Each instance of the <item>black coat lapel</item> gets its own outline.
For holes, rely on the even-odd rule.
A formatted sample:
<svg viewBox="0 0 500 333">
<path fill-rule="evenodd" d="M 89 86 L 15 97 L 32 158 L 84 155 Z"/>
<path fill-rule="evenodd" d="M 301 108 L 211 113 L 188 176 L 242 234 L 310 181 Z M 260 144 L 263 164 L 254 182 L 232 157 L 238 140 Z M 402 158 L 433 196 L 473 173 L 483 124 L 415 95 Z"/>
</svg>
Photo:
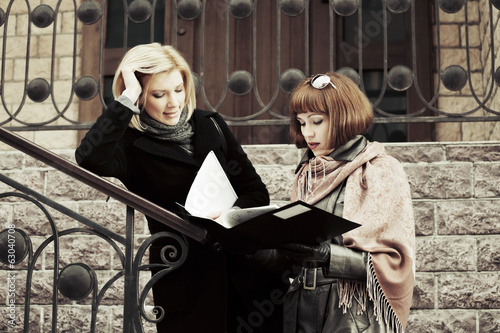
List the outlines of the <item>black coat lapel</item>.
<svg viewBox="0 0 500 333">
<path fill-rule="evenodd" d="M 207 111 L 202 111 L 196 110 L 193 115 L 194 135 L 194 159 L 201 163 L 212 149 L 215 153 L 221 147 L 220 142 L 219 134 L 214 124 L 209 118 L 216 113 Z"/>
</svg>

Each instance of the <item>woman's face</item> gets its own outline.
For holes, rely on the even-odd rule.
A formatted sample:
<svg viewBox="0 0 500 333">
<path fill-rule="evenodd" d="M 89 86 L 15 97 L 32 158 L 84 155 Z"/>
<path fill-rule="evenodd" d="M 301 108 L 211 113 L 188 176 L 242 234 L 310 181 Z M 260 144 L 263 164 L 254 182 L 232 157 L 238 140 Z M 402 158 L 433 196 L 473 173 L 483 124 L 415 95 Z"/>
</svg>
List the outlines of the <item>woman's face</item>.
<svg viewBox="0 0 500 333">
<path fill-rule="evenodd" d="M 164 124 L 172 126 L 178 123 L 182 111 L 185 105 L 185 96 L 184 82 L 181 74 L 179 70 L 175 70 L 168 73 L 160 73 L 153 76 L 147 76 L 144 80 L 143 86 L 148 86 L 147 96 L 145 96 L 145 109 L 149 116 L 158 121 Z"/>
<path fill-rule="evenodd" d="M 301 127 L 301 132 L 305 139 L 310 149 L 311 149 L 315 156 L 329 155 L 333 150 L 329 145 L 329 119 L 328 114 L 312 112 L 308 112 L 297 114 L 297 119 Z"/>
</svg>

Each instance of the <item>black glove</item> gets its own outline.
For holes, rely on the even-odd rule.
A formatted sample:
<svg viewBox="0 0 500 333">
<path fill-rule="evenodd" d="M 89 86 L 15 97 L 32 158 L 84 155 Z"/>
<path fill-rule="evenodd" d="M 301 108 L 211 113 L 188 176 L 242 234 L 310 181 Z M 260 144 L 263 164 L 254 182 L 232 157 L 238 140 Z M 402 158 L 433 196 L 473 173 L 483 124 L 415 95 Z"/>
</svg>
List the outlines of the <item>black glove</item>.
<svg viewBox="0 0 500 333">
<path fill-rule="evenodd" d="M 328 243 L 324 242 L 318 245 L 313 245 L 298 243 L 289 243 L 283 244 L 282 248 L 280 252 L 287 255 L 295 264 L 305 267 L 323 267 L 329 265 L 330 257 L 330 247 Z"/>
</svg>

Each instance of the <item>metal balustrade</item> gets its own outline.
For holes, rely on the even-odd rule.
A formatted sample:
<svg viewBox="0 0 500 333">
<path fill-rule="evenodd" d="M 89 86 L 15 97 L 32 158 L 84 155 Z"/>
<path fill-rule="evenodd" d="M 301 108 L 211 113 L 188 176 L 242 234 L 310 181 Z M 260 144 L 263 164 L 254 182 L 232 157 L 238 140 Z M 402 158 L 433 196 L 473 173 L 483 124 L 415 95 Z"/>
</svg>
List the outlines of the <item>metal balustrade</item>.
<svg viewBox="0 0 500 333">
<path fill-rule="evenodd" d="M 261 125 L 288 125 L 289 118 L 276 110 L 276 97 L 280 91 L 290 93 L 299 81 L 310 74 L 310 11 L 313 0 L 286 0 L 276 1 L 275 59 L 269 59 L 276 62 L 271 98 L 267 102 L 262 99 L 257 82 L 258 39 L 257 28 L 258 24 L 257 9 L 263 2 L 256 0 L 203 0 L 153 1 L 141 0 L 128 1 L 90 0 L 81 2 L 61 0 L 32 7 L 30 1 L 7 0 L 0 5 L 0 24 L 2 41 L 0 86 L 3 114 L 0 125 L 13 130 L 55 130 L 88 129 L 93 121 L 79 121 L 71 114 L 75 99 L 84 100 L 98 99 L 104 108 L 104 64 L 106 20 L 105 9 L 111 2 L 123 7 L 123 52 L 127 51 L 129 23 L 143 23 L 149 26 L 149 36 L 144 36 L 144 42 L 155 41 L 155 10 L 162 4 L 173 19 L 165 24 L 172 31 L 171 42 L 177 46 L 179 37 L 185 32 L 180 22 L 196 21 L 200 30 L 199 52 L 200 56 L 199 71 L 195 73 L 199 98 L 209 110 L 220 111 L 230 125 L 240 126 Z M 419 29 L 416 25 L 415 12 L 418 2 L 409 0 L 381 1 L 381 21 L 383 53 L 382 81 L 378 89 L 379 93 L 371 99 L 376 115 L 375 123 L 415 123 L 499 121 L 500 111 L 491 106 L 500 85 L 500 68 L 495 62 L 495 21 L 500 4 L 498 0 L 488 1 L 485 12 L 481 12 L 481 29 L 483 48 L 489 47 L 487 54 L 482 54 L 484 93 L 478 93 L 479 87 L 472 80 L 473 73 L 471 51 L 469 27 L 478 22 L 470 22 L 470 2 L 459 0 L 434 0 L 434 17 L 428 19 L 436 24 L 436 38 L 434 51 L 437 65 L 435 72 L 437 85 L 429 99 L 423 96 L 422 87 L 431 83 L 418 81 L 419 53 L 415 41 Z M 365 23 L 361 3 L 356 0 L 330 0 L 327 5 L 330 25 L 323 28 L 329 42 L 319 51 L 329 53 L 329 70 L 335 70 L 352 78 L 365 91 L 363 54 L 367 36 L 360 32 L 351 52 L 357 56 L 353 67 L 334 68 L 335 50 L 344 46 L 337 42 L 335 21 L 349 17 L 357 21 L 357 32 L 362 31 Z M 224 21 L 224 48 L 221 52 L 225 65 L 219 70 L 225 78 L 225 84 L 221 87 L 220 98 L 215 102 L 207 98 L 205 83 L 206 21 L 215 19 L 204 16 L 209 7 L 216 7 L 217 19 Z M 466 67 L 458 63 L 441 69 L 441 28 L 440 13 L 464 16 L 462 37 L 465 42 Z M 304 50 L 295 50 L 304 54 L 304 63 L 298 68 L 283 68 L 280 64 L 280 55 L 283 48 L 280 38 L 280 23 L 283 17 L 305 17 Z M 228 22 L 232 20 L 252 20 L 252 30 L 247 38 L 252 39 L 252 70 L 229 70 L 229 40 L 231 32 Z M 388 36 L 390 32 L 389 17 L 402 14 L 410 16 L 411 65 L 394 65 L 388 68 L 387 53 L 391 46 Z M 78 72 L 80 58 L 79 39 L 82 26 L 95 26 L 98 33 L 99 58 L 94 61 L 98 74 L 94 76 Z M 394 114 L 382 107 L 382 100 L 389 89 L 401 92 L 413 89 L 423 107 L 407 114 Z M 63 54 L 71 62 L 72 73 L 66 73 L 68 83 L 65 87 L 65 101 L 58 100 L 56 67 L 61 66 L 59 56 L 61 24 L 72 34 L 71 45 L 65 45 L 73 54 Z M 36 55 L 32 54 L 33 44 L 38 33 L 51 34 L 51 40 L 43 39 L 52 49 L 43 51 L 45 56 L 50 58 L 49 77 L 30 77 L 30 68 Z M 251 114 L 230 116 L 220 107 L 229 95 L 238 96 L 252 94 L 258 105 Z M 468 89 L 469 99 L 458 110 L 440 108 L 437 102 L 444 89 L 461 96 L 461 90 Z M 45 115 L 42 120 L 24 114 L 27 102 L 32 103 L 48 104 L 55 113 Z M 11 56 L 15 44 L 26 48 L 24 54 L 16 50 L 16 57 Z M 6 96 L 15 89 L 18 101 L 9 100 Z M 16 18 L 21 17 L 18 11 L 29 18 L 22 24 Z M 10 72 L 15 61 L 14 76 Z M 72 14 L 72 21 L 63 15 Z M 18 35 L 12 31 L 25 30 Z M 18 84 L 11 85 L 16 79 Z"/>
<path fill-rule="evenodd" d="M 58 306 L 61 298 L 73 301 L 91 299 L 89 315 L 91 318 L 90 331 L 95 332 L 99 306 L 111 287 L 120 279 L 124 279 L 123 332 L 143 332 L 143 319 L 154 323 L 163 318 L 163 308 L 153 308 L 153 314 L 145 310 L 146 297 L 154 284 L 161 278 L 184 263 L 188 252 L 188 247 L 186 239 L 173 232 L 159 232 L 147 238 L 135 249 L 136 239 L 134 235 L 134 209 L 154 218 L 195 241 L 207 242 L 207 232 L 202 228 L 189 223 L 176 215 L 142 198 L 107 180 L 102 178 L 51 152 L 35 145 L 29 141 L 0 127 L 0 140 L 38 160 L 110 196 L 126 205 L 125 237 L 116 233 L 56 202 L 42 194 L 0 173 L 0 181 L 17 191 L 0 193 L 0 201 L 10 200 L 31 202 L 41 211 L 49 223 L 51 231 L 38 246 L 34 245 L 29 232 L 12 223 L 3 223 L 0 233 L 0 261 L 3 265 L 2 269 L 8 273 L 17 283 L 12 282 L 13 288 L 6 301 L 13 305 L 13 319 L 1 323 L 7 325 L 7 329 L 20 330 L 19 315 L 23 313 L 24 318 L 23 331 L 30 332 L 30 323 L 34 316 L 31 311 L 31 296 L 33 288 L 33 274 L 41 263 L 41 253 L 51 246 L 54 252 L 52 260 L 52 277 L 51 328 L 54 333 L 58 326 Z M 73 262 L 59 268 L 61 238 L 83 234 L 98 237 L 109 244 L 119 259 L 120 264 L 116 274 L 103 283 L 98 284 L 95 271 L 84 262 Z M 163 264 L 142 264 L 146 253 L 152 243 L 162 239 L 165 244 L 162 258 Z M 47 208 L 51 208 L 78 222 L 82 227 L 62 229 L 58 228 Z M 161 269 L 141 288 L 139 281 L 139 274 L 152 268 Z M 19 292 L 22 288 L 18 274 L 26 270 L 25 293 L 23 299 L 19 300 Z"/>
</svg>

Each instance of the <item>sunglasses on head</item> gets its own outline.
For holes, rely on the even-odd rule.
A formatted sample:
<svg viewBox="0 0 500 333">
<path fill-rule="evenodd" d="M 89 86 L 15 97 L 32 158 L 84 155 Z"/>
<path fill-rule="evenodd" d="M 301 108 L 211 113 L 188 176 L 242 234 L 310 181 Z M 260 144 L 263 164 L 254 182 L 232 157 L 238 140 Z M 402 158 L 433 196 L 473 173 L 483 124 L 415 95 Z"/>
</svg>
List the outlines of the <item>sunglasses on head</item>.
<svg viewBox="0 0 500 333">
<path fill-rule="evenodd" d="M 320 90 L 326 87 L 330 84 L 334 89 L 338 89 L 336 87 L 331 80 L 330 76 L 329 76 L 325 74 L 318 74 L 313 77 L 310 82 L 311 86 L 315 88 L 316 89 Z"/>
</svg>

